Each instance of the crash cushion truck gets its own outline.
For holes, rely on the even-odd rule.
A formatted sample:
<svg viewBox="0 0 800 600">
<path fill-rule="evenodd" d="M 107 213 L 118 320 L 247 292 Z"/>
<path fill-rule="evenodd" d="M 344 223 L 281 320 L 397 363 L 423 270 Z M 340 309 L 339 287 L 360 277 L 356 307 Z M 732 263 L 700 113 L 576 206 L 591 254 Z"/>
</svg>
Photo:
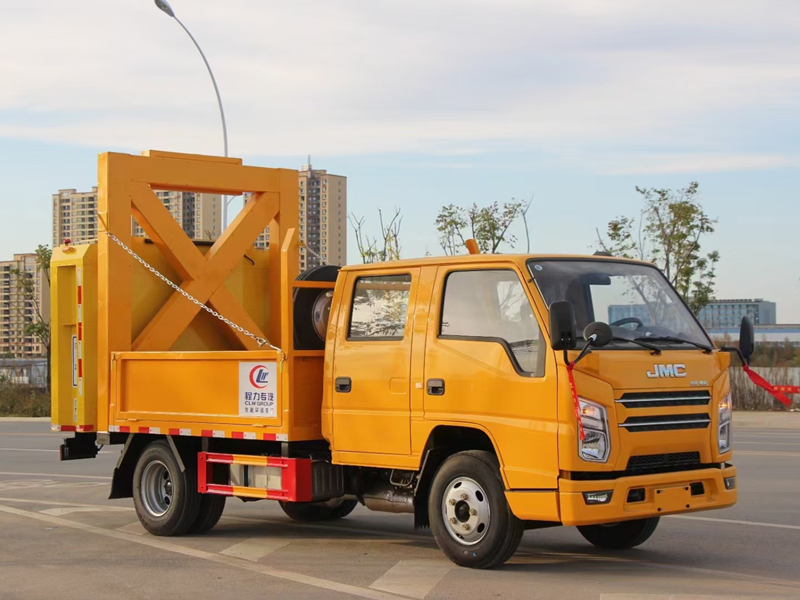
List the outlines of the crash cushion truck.
<svg viewBox="0 0 800 600">
<path fill-rule="evenodd" d="M 360 503 L 373 510 L 412 514 L 416 527 L 429 527 L 442 551 L 458 565 L 485 569 L 503 563 L 515 552 L 524 530 L 561 525 L 576 526 L 589 542 L 604 548 L 628 548 L 646 541 L 663 515 L 726 507 L 736 503 L 736 470 L 731 464 L 730 355 L 717 349 L 664 276 L 650 264 L 601 256 L 585 257 L 471 254 L 342 267 L 326 265 L 299 273 L 298 254 L 305 235 L 298 225 L 298 210 L 315 210 L 298 191 L 296 171 L 245 166 L 237 159 L 149 151 L 140 156 L 110 153 L 99 156 L 99 234 L 97 242 L 56 247 L 52 259 L 53 429 L 73 433 L 61 448 L 62 460 L 93 458 L 102 444 L 122 446 L 111 484 L 111 498 L 131 497 L 144 528 L 156 535 L 180 535 L 210 530 L 219 520 L 227 497 L 278 500 L 288 516 L 302 521 L 344 518 Z M 219 239 L 211 243 L 191 241 L 157 196 L 159 189 L 253 196 Z M 269 250 L 254 249 L 255 238 L 269 227 Z M 148 237 L 131 237 L 132 218 Z M 326 226 L 324 199 L 315 223 Z"/>
</svg>

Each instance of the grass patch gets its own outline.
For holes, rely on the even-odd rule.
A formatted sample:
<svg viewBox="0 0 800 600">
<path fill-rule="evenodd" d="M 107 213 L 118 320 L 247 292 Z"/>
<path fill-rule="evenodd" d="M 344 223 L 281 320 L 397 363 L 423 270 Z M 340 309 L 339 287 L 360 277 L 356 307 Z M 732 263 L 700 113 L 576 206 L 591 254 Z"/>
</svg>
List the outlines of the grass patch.
<svg viewBox="0 0 800 600">
<path fill-rule="evenodd" d="M 50 397 L 43 389 L 24 385 L 16 385 L 0 380 L 0 417 L 46 417 L 50 415 Z"/>
</svg>

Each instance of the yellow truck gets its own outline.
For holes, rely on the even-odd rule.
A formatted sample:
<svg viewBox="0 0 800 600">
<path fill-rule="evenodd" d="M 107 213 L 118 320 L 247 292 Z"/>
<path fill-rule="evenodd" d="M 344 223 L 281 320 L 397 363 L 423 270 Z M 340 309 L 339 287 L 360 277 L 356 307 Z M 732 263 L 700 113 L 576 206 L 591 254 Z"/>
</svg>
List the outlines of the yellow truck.
<svg viewBox="0 0 800 600">
<path fill-rule="evenodd" d="M 245 166 L 237 159 L 149 151 L 140 156 L 109 153 L 99 156 L 99 234 L 97 242 L 54 248 L 52 267 L 53 430 L 76 432 L 61 447 L 61 460 L 92 458 L 102 445 L 122 445 L 109 497 L 132 498 L 140 521 L 155 536 L 205 532 L 219 521 L 227 497 L 277 500 L 289 518 L 306 521 L 344 518 L 360 503 L 373 510 L 413 514 L 416 527 L 429 527 L 442 551 L 456 564 L 480 569 L 500 565 L 513 555 L 525 530 L 561 525 L 575 526 L 590 543 L 605 548 L 630 548 L 646 541 L 662 516 L 730 506 L 737 502 L 736 473 L 731 460 L 730 354 L 716 348 L 674 289 L 652 264 L 603 256 L 491 255 L 473 254 L 340 267 L 326 265 L 300 273 L 298 210 L 309 210 L 295 171 Z M 160 189 L 233 195 L 253 193 L 243 211 L 213 244 L 191 241 L 158 197 Z M 269 250 L 255 250 L 252 242 L 269 227 Z M 752 352 L 752 332 L 743 331 L 741 352 Z M 133 218 L 148 237 L 131 236 Z"/>
</svg>

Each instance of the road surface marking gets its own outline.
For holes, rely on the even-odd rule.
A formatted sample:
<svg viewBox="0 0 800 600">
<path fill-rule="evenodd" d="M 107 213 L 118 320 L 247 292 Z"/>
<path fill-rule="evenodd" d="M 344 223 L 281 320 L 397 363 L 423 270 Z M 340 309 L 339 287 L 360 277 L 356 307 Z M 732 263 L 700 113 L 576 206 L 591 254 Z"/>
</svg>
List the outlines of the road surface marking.
<svg viewBox="0 0 800 600">
<path fill-rule="evenodd" d="M 31 480 L 0 480 L 0 489 L 5 491 L 10 490 L 40 488 L 80 488 L 100 486 L 105 486 L 106 484 L 101 482 L 87 481 L 67 482 L 42 479 L 35 479 Z"/>
<path fill-rule="evenodd" d="M 46 473 L 24 472 L 0 472 L 0 475 L 21 475 L 28 476 L 51 477 L 76 478 L 83 479 L 95 479 L 110 480 L 113 478 L 109 476 L 74 475 L 68 474 L 54 474 Z"/>
<path fill-rule="evenodd" d="M 5 502 L 35 504 L 59 506 L 79 507 L 96 508 L 103 508 L 110 505 L 104 505 L 55 501 L 43 499 L 25 499 L 5 497 L 0 497 L 0 501 Z M 132 507 L 116 506 L 116 510 L 131 511 L 135 510 Z"/>
<path fill-rule="evenodd" d="M 759 451 L 735 451 L 734 454 L 737 455 L 769 456 L 797 457 L 800 457 L 800 452 L 781 452 Z"/>
<path fill-rule="evenodd" d="M 0 451 L 11 451 L 34 452 L 40 452 L 57 453 L 60 451 L 57 449 L 40 449 L 18 448 L 0 447 Z M 101 451 L 97 454 L 117 454 L 116 452 L 106 451 Z"/>
<path fill-rule="evenodd" d="M 118 531 L 140 536 L 148 533 L 144 528 L 140 521 L 137 521 L 121 527 L 115 529 Z"/>
<path fill-rule="evenodd" d="M 219 552 L 222 554 L 256 562 L 261 558 L 269 554 L 290 544 L 291 542 L 284 539 L 274 538 L 250 538 Z"/>
<path fill-rule="evenodd" d="M 729 524 L 745 525 L 796 530 L 800 530 L 800 526 L 748 521 L 706 517 L 702 517 L 683 515 L 669 515 L 668 518 L 690 520 L 724 523 Z"/>
<path fill-rule="evenodd" d="M 124 511 L 125 509 L 121 507 L 109 506 L 103 507 L 63 507 L 47 509 L 39 511 L 40 513 L 58 517 L 61 516 L 77 512 L 115 512 Z"/>
<path fill-rule="evenodd" d="M 453 563 L 437 560 L 405 560 L 399 562 L 371 585 L 370 588 L 422 600 L 454 567 Z"/>
<path fill-rule="evenodd" d="M 293 582 L 373 600 L 397 600 L 398 596 L 376 590 L 372 590 L 283 570 L 236 558 L 182 546 L 150 536 L 138 536 L 123 532 L 103 528 L 53 516 L 30 512 L 7 506 L 0 505 L 0 512 L 38 520 L 56 525 L 139 544 L 170 552 L 223 564 Z"/>
</svg>

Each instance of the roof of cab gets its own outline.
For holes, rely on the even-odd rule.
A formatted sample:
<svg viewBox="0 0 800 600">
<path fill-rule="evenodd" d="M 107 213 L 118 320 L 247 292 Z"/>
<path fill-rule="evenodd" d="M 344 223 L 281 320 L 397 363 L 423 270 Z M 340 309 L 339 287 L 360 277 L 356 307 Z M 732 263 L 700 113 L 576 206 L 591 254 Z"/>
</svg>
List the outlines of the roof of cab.
<svg viewBox="0 0 800 600">
<path fill-rule="evenodd" d="M 353 264 L 342 267 L 342 271 L 351 271 L 380 270 L 389 268 L 430 266 L 460 264 L 478 264 L 503 261 L 508 262 L 520 262 L 533 259 L 534 260 L 563 259 L 620 262 L 624 262 L 654 266 L 652 263 L 619 257 L 596 255 L 533 254 L 468 254 L 466 255 L 425 257 L 384 262 L 361 264 Z"/>
</svg>

